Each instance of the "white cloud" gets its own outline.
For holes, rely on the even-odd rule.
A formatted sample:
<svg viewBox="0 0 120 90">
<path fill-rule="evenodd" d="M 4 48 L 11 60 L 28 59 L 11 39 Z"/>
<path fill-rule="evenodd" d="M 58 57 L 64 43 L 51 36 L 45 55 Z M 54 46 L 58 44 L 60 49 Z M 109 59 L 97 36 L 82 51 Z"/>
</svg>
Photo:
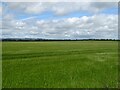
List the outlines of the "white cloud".
<svg viewBox="0 0 120 90">
<path fill-rule="evenodd" d="M 118 16 L 116 15 L 108 15 L 102 14 L 98 15 L 99 14 L 91 16 L 76 17 L 60 19 L 48 20 L 37 20 L 33 18 L 32 19 L 34 20 L 29 19 L 20 21 L 13 20 L 8 22 L 4 22 L 3 26 L 5 29 L 3 31 L 3 37 L 4 35 L 4 34 L 10 36 L 8 35 L 13 35 L 15 37 L 29 37 L 36 38 L 34 37 L 43 38 L 70 38 L 74 39 L 79 38 L 117 38 L 118 30 L 118 22 L 117 20 Z M 32 24 L 31 22 L 32 20 Z M 9 29 L 11 30 L 8 30 Z"/>
<path fill-rule="evenodd" d="M 2 16 L 4 22 L 5 20 L 9 21 L 14 19 L 14 15 L 12 14 L 6 14 Z"/>
<path fill-rule="evenodd" d="M 31 4 L 27 6 L 29 7 L 26 7 L 25 12 L 31 14 L 36 14 L 41 13 L 45 11 L 45 7 L 42 6 L 42 3 L 37 3 L 39 4 Z"/>
<path fill-rule="evenodd" d="M 40 14 L 47 11 L 51 11 L 52 12 L 56 15 L 64 15 L 68 14 L 72 12 L 81 11 L 87 11 L 91 13 L 97 13 L 105 9 L 113 7 L 117 7 L 117 2 L 82 2 L 84 3 L 78 2 L 49 2 L 33 3 L 34 2 L 30 3 L 24 3 L 26 2 L 22 3 L 24 2 L 20 3 L 21 2 L 17 3 L 19 2 L 15 2 L 11 3 L 8 3 L 8 8 L 12 9 L 10 10 L 15 10 L 21 12 L 19 11 L 29 14 Z"/>
<path fill-rule="evenodd" d="M 14 13 L 10 13 L 3 15 L 3 21 L 2 25 L 3 31 L 3 37 L 16 37 L 23 38 L 27 37 L 36 38 L 69 38 L 73 39 L 80 38 L 117 38 L 118 30 L 118 16 L 116 15 L 108 14 L 104 14 L 98 13 L 101 11 L 108 8 L 117 7 L 117 3 L 112 3 L 114 2 L 108 3 L 99 3 L 95 2 L 77 3 L 69 3 L 71 2 L 61 3 L 56 2 L 48 3 L 49 2 L 41 3 L 17 3 L 13 2 L 15 3 L 10 2 L 12 3 L 8 3 L 8 7 L 4 8 L 5 11 L 8 11 L 5 9 L 8 9 L 17 13 L 18 12 L 22 14 L 27 14 L 31 16 L 20 20 L 16 19 L 16 15 Z M 37 18 L 38 17 L 30 14 L 37 14 L 39 15 L 47 11 L 53 12 L 54 15 L 58 15 L 59 16 L 68 14 L 72 12 L 80 11 L 84 11 L 89 12 L 94 14 L 92 16 L 72 17 L 52 19 L 48 19 L 44 20 Z"/>
</svg>

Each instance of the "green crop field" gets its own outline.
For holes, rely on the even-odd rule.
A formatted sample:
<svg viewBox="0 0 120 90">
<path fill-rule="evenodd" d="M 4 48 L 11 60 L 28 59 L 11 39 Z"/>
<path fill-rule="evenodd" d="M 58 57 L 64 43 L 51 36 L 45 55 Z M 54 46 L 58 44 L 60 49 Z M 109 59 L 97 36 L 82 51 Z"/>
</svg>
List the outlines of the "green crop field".
<svg viewBox="0 0 120 90">
<path fill-rule="evenodd" d="M 2 63 L 3 73 L 2 82 L 3 88 L 109 88 L 114 88 L 118 86 L 118 42 L 116 41 L 59 41 L 55 41 L 49 42 L 51 41 L 47 42 L 3 42 L 2 45 L 2 59 L 3 59 Z"/>
</svg>

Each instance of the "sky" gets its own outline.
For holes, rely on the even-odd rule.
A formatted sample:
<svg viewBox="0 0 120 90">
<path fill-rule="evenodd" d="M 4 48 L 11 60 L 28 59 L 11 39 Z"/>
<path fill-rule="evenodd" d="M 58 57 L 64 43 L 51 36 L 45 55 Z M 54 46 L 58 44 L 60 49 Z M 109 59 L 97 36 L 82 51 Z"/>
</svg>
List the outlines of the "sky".
<svg viewBox="0 0 120 90">
<path fill-rule="evenodd" d="M 38 2 L 3 2 L 0 6 L 0 13 L 2 13 L 2 17 L 0 17 L 0 25 L 2 28 L 2 38 L 35 38 L 54 39 L 118 39 L 118 3 L 116 2 Z"/>
</svg>

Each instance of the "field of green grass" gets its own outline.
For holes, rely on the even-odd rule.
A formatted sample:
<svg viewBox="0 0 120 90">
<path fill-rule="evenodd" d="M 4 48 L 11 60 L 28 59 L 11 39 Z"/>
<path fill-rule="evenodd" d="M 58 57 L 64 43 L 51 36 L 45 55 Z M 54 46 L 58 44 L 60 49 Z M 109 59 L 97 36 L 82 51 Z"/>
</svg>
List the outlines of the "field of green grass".
<svg viewBox="0 0 120 90">
<path fill-rule="evenodd" d="M 3 59 L 2 63 L 3 69 L 2 74 L 3 72 L 2 82 L 3 88 L 109 88 L 113 88 L 117 87 L 118 83 L 118 42 L 116 41 L 61 41 L 59 42 L 55 41 L 53 42 L 3 42 L 2 45 L 2 53 Z"/>
</svg>

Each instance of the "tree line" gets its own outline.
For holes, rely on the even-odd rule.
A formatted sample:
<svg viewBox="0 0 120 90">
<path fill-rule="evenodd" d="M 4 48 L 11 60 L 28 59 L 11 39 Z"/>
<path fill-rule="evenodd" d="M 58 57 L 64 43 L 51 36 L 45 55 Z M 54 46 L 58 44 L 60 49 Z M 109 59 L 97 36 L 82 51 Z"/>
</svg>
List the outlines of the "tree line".
<svg viewBox="0 0 120 90">
<path fill-rule="evenodd" d="M 36 38 L 38 39 L 30 38 L 5 38 L 7 39 L 2 39 L 2 41 L 120 41 L 116 39 L 44 39 Z"/>
</svg>

